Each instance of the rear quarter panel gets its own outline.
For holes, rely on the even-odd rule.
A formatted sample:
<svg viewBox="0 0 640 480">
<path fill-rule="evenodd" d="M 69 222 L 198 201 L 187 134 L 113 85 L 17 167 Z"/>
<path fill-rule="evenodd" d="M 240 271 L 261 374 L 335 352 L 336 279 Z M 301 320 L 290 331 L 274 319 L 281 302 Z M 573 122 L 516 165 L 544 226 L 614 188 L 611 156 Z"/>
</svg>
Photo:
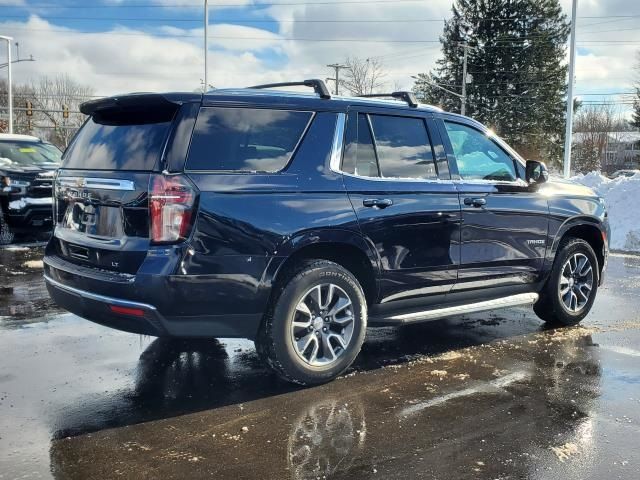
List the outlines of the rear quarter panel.
<svg viewBox="0 0 640 480">
<path fill-rule="evenodd" d="M 201 311 L 209 305 L 215 305 L 216 314 L 262 312 L 266 306 L 270 293 L 272 278 L 281 263 L 296 250 L 306 245 L 338 238 L 356 243 L 363 247 L 356 217 L 345 191 L 341 175 L 330 172 L 329 165 L 336 113 L 322 112 L 317 114 L 295 156 L 284 172 L 275 174 L 207 173 L 187 173 L 200 190 L 200 205 L 189 250 L 181 263 L 179 275 L 173 281 L 198 282 L 200 286 L 194 291 L 192 307 L 194 311 Z"/>
</svg>

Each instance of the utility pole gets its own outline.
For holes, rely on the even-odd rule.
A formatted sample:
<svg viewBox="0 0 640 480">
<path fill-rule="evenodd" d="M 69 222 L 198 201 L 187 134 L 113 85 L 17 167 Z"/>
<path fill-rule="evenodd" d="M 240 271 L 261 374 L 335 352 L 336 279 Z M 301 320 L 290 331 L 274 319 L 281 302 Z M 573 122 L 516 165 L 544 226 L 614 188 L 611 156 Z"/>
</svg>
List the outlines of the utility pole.
<svg viewBox="0 0 640 480">
<path fill-rule="evenodd" d="M 571 33 L 570 50 L 569 77 L 568 86 L 566 116 L 565 144 L 564 153 L 564 177 L 569 179 L 571 168 L 572 131 L 573 111 L 573 89 L 575 73 L 575 53 L 576 31 L 577 5 L 577 0 L 572 0 L 572 7 Z"/>
<path fill-rule="evenodd" d="M 7 45 L 7 53 L 8 75 L 8 131 L 11 135 L 13 132 L 13 109 L 12 86 L 12 71 L 11 48 L 11 43 L 13 39 L 12 37 L 4 36 L 0 36 L 0 40 L 5 40 Z"/>
<path fill-rule="evenodd" d="M 204 86 L 203 91 L 206 92 L 208 88 L 208 25 L 209 21 L 208 0 L 204 0 Z"/>
<path fill-rule="evenodd" d="M 337 64 L 330 64 L 326 66 L 332 68 L 335 70 L 335 95 L 339 95 L 339 73 L 340 69 L 345 69 L 350 68 L 346 65 L 339 64 L 335 63 Z"/>
<path fill-rule="evenodd" d="M 468 44 L 464 43 L 463 46 L 464 51 L 463 56 L 463 73 L 462 84 L 461 107 L 461 115 L 465 115 L 466 109 L 466 95 L 467 73 L 468 49 Z"/>
</svg>

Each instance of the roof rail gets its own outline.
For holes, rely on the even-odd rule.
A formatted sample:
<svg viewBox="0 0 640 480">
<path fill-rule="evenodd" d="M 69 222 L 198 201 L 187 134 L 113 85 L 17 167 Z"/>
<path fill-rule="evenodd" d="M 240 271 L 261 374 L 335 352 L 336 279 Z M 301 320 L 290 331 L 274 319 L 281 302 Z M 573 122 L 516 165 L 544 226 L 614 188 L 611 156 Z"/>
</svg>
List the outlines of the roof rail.
<svg viewBox="0 0 640 480">
<path fill-rule="evenodd" d="M 369 98 L 385 97 L 389 97 L 400 100 L 405 101 L 410 107 L 414 108 L 418 107 L 419 104 L 413 92 L 407 91 L 398 91 L 390 93 L 384 93 L 368 94 L 358 95 L 358 97 Z"/>
<path fill-rule="evenodd" d="M 319 79 L 309 79 L 299 82 L 287 82 L 267 84 L 252 86 L 247 88 L 259 89 L 274 88 L 278 87 L 299 86 L 303 86 L 312 87 L 319 96 L 324 99 L 330 99 L 331 95 L 324 81 Z"/>
</svg>

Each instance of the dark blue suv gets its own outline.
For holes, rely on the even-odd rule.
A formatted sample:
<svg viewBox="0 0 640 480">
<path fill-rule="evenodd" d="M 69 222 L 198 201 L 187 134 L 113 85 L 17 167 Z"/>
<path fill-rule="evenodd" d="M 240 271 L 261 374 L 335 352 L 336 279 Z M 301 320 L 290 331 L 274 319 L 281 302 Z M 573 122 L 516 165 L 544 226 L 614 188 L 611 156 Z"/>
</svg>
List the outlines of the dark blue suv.
<svg viewBox="0 0 640 480">
<path fill-rule="evenodd" d="M 543 162 L 526 161 L 484 126 L 468 118 L 418 104 L 411 92 L 393 92 L 387 99 L 331 97 L 322 80 L 298 82 L 315 89 L 315 95 L 272 90 L 297 83 L 269 85 L 196 94 L 134 94 L 89 101 L 80 108 L 90 117 L 66 151 L 55 181 L 54 204 L 55 232 L 45 251 L 45 278 L 50 294 L 59 305 L 84 318 L 125 331 L 158 336 L 197 337 L 241 337 L 254 339 L 258 352 L 281 377 L 304 385 L 328 381 L 347 369 L 360 351 L 367 326 L 397 325 L 498 308 L 530 304 L 547 323 L 576 325 L 590 311 L 606 265 L 609 229 L 604 204 L 590 189 L 567 182 L 550 182 Z"/>
</svg>

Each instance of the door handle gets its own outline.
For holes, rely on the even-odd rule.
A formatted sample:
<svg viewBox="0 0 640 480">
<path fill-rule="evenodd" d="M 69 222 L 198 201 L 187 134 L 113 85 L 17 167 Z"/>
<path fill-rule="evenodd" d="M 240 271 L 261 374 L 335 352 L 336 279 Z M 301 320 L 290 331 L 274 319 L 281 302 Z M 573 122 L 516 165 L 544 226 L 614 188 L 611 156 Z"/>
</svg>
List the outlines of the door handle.
<svg viewBox="0 0 640 480">
<path fill-rule="evenodd" d="M 486 205 L 486 199 L 484 198 L 465 198 L 463 203 L 467 206 L 472 206 L 478 208 L 479 208 Z"/>
<path fill-rule="evenodd" d="M 390 199 L 364 199 L 363 202 L 363 206 L 368 207 L 383 209 L 392 205 L 393 203 L 394 202 Z"/>
</svg>

